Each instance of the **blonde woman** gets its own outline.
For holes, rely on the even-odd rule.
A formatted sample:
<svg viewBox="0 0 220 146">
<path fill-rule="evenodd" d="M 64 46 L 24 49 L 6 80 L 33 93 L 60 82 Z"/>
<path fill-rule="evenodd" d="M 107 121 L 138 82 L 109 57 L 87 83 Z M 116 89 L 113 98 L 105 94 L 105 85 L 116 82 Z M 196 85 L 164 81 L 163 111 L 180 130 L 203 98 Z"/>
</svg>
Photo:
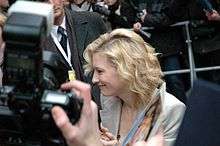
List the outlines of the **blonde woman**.
<svg viewBox="0 0 220 146">
<path fill-rule="evenodd" d="M 81 117 L 77 124 L 73 125 L 71 123 L 64 111 L 58 107 L 54 107 L 52 110 L 52 114 L 56 124 L 59 127 L 69 146 L 101 146 L 105 145 L 142 146 L 171 146 L 175 141 L 178 131 L 185 109 L 184 104 L 179 101 L 165 90 L 165 83 L 161 80 L 162 73 L 156 56 L 154 50 L 149 44 L 145 43 L 141 37 L 134 32 L 123 29 L 118 29 L 101 36 L 87 47 L 84 55 L 88 64 L 86 66 L 87 71 L 94 71 L 93 82 L 99 85 L 102 95 L 101 99 L 102 107 L 101 113 L 102 123 L 106 128 L 102 128 L 99 134 L 97 119 L 97 107 L 93 101 L 91 101 L 90 86 L 77 80 L 62 84 L 61 88 L 64 90 L 71 90 L 84 99 L 84 104 L 82 110 Z"/>
<path fill-rule="evenodd" d="M 101 130 L 101 142 L 105 145 L 125 145 L 129 144 L 131 145 L 139 141 L 146 141 L 155 135 L 160 131 L 163 133 L 165 146 L 171 146 L 174 142 L 178 133 L 178 129 L 185 111 L 185 105 L 182 103 L 172 95 L 166 92 L 165 82 L 162 79 L 162 72 L 156 55 L 154 49 L 148 44 L 138 35 L 135 32 L 124 29 L 117 29 L 109 33 L 107 33 L 101 36 L 87 47 L 84 53 L 85 60 L 87 61 L 86 70 L 93 73 L 93 83 L 98 85 L 101 91 L 101 101 L 102 109 L 100 112 L 103 127 Z"/>
</svg>

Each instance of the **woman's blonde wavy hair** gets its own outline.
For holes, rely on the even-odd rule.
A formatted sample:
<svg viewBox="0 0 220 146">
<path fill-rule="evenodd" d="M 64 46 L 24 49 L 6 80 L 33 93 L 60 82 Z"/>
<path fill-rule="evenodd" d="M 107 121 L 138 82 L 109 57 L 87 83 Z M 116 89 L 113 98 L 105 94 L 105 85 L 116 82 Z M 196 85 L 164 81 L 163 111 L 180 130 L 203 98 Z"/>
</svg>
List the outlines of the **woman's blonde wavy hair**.
<svg viewBox="0 0 220 146">
<path fill-rule="evenodd" d="M 142 103 L 144 104 L 148 103 L 155 89 L 163 82 L 161 78 L 162 78 L 162 73 L 159 62 L 155 53 L 154 48 L 144 41 L 139 35 L 132 31 L 124 29 L 116 29 L 109 33 L 102 35 L 87 47 L 84 53 L 84 57 L 87 63 L 85 67 L 86 72 L 91 72 L 93 69 L 93 54 L 98 53 L 98 52 L 107 56 L 108 60 L 113 64 L 117 71 L 120 77 L 129 85 L 129 89 L 140 97 L 141 101 L 137 100 L 138 104 Z"/>
<path fill-rule="evenodd" d="M 2 29 L 4 25 L 6 20 L 6 16 L 0 12 L 0 26 Z"/>
</svg>

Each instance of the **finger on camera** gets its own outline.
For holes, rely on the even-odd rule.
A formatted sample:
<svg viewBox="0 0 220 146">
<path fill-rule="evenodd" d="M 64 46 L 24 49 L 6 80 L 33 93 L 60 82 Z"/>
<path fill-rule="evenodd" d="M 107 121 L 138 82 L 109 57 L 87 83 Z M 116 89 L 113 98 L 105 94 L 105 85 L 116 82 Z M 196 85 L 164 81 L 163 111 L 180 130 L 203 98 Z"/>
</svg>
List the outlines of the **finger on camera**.
<svg viewBox="0 0 220 146">
<path fill-rule="evenodd" d="M 52 109 L 52 115 L 55 122 L 57 126 L 61 131 L 64 137 L 70 137 L 69 135 L 74 133 L 75 129 L 74 131 L 74 127 L 69 120 L 69 119 L 65 112 L 61 107 L 55 106 Z"/>
<path fill-rule="evenodd" d="M 91 96 L 90 92 L 91 88 L 89 84 L 76 80 L 72 81 L 65 83 L 61 85 L 61 89 L 65 90 L 69 90 L 72 89 L 72 90 L 80 92 L 80 93 L 81 94 L 76 96 L 80 96 L 84 98 L 87 98 L 88 102 L 89 101 L 91 100 Z"/>
</svg>

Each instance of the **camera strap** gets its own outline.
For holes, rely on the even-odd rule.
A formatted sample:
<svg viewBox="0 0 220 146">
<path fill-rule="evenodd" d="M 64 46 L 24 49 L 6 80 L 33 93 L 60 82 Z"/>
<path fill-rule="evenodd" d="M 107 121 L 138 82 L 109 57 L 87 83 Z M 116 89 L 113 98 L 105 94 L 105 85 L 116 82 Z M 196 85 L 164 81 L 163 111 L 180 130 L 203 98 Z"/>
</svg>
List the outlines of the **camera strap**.
<svg viewBox="0 0 220 146">
<path fill-rule="evenodd" d="M 67 54 L 66 54 L 59 41 L 57 37 L 56 38 L 52 32 L 51 35 L 53 39 L 53 40 L 61 54 L 64 58 L 65 60 L 68 64 L 71 69 L 71 70 L 68 71 L 68 76 L 70 81 L 75 80 L 76 76 L 75 78 L 75 72 L 72 65 L 71 60 L 71 53 L 68 41 L 67 39 Z"/>
</svg>

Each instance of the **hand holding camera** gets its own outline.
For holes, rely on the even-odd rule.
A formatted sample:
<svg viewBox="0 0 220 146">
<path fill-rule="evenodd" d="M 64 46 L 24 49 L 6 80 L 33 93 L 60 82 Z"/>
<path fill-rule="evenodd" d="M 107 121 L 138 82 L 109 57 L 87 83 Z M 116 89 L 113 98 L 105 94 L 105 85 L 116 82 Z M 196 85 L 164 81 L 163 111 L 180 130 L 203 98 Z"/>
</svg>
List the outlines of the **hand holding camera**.
<svg viewBox="0 0 220 146">
<path fill-rule="evenodd" d="M 91 102 L 90 87 L 88 84 L 76 80 L 61 85 L 61 89 L 66 90 L 70 90 L 75 92 L 77 96 L 79 96 L 83 98 L 83 102 L 84 102 L 81 114 L 80 120 L 74 125 L 71 123 L 67 115 L 62 108 L 56 106 L 52 108 L 52 115 L 55 122 L 58 127 L 61 131 L 66 140 L 67 144 L 70 146 L 76 146 L 74 145 L 81 146 L 101 146 L 100 139 L 100 137 L 98 127 L 98 119 L 97 108 L 96 104 L 92 101 Z"/>
</svg>

